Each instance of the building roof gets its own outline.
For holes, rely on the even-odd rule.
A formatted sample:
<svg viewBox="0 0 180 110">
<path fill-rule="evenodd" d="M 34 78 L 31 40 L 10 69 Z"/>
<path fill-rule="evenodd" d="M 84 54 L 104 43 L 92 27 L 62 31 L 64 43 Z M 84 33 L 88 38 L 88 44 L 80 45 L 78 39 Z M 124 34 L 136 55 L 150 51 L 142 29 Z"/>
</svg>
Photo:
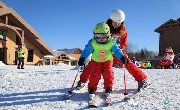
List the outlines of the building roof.
<svg viewBox="0 0 180 110">
<path fill-rule="evenodd" d="M 23 29 L 25 36 L 25 38 L 32 41 L 33 44 L 34 42 L 34 46 L 35 45 L 45 54 L 53 55 L 53 52 L 48 46 L 41 38 L 39 34 L 26 22 L 22 17 L 11 8 L 7 7 L 5 4 L 0 1 L 0 16 L 8 16 L 9 23 L 13 24 L 18 27 L 22 29 Z"/>
<path fill-rule="evenodd" d="M 63 54 L 67 56 L 69 59 L 70 60 L 74 60 L 76 59 L 68 55 L 63 51 L 55 50 L 53 50 L 54 54 L 54 56 L 52 55 L 47 55 L 43 57 L 46 59 L 55 60 L 55 59 Z"/>
<path fill-rule="evenodd" d="M 71 60 L 76 60 L 76 59 L 68 55 L 66 56 Z"/>
<path fill-rule="evenodd" d="M 45 55 L 44 58 L 47 59 L 54 60 L 61 55 L 64 54 L 66 55 L 66 53 L 62 51 L 59 51 L 53 50 L 53 55 Z"/>
<path fill-rule="evenodd" d="M 83 51 L 79 48 L 75 48 L 69 49 L 64 48 L 66 49 L 58 49 L 58 51 L 63 51 L 67 54 L 73 53 L 78 50 Z"/>
<path fill-rule="evenodd" d="M 179 18 L 176 20 L 171 19 L 164 23 L 160 26 L 154 30 L 154 31 L 159 33 L 163 31 L 164 30 L 178 28 L 180 28 L 180 18 Z"/>
<path fill-rule="evenodd" d="M 66 54 L 66 53 L 62 51 L 54 51 L 54 58 L 53 56 L 52 60 L 56 60 L 55 59 L 63 54 L 67 55 Z"/>
</svg>

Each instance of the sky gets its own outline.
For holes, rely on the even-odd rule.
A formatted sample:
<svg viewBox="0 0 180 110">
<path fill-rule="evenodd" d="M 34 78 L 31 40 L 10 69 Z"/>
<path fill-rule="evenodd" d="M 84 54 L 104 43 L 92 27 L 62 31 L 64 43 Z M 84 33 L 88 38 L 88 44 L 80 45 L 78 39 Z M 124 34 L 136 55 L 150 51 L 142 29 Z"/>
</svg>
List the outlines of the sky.
<svg viewBox="0 0 180 110">
<path fill-rule="evenodd" d="M 170 19 L 174 19 L 175 20 L 179 18 L 180 12 L 180 0 L 2 0 L 6 5 L 12 8 L 28 23 L 38 32 L 40 36 L 48 45 L 51 49 L 74 48 L 79 48 L 84 49 L 84 47 L 87 43 L 93 36 L 93 29 L 97 23 L 102 22 L 106 22 L 110 15 L 112 11 L 116 9 L 120 9 L 124 11 L 126 15 L 125 24 L 128 31 L 128 42 L 133 44 L 139 49 L 146 48 L 150 50 L 158 52 L 159 48 L 159 34 L 153 31 L 158 27 Z"/>
</svg>

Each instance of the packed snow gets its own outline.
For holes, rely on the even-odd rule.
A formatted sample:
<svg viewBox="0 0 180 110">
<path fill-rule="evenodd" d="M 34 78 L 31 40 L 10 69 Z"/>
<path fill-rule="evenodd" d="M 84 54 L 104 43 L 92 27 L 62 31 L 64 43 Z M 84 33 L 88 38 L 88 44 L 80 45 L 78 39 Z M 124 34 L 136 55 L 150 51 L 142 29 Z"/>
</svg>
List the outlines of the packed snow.
<svg viewBox="0 0 180 110">
<path fill-rule="evenodd" d="M 87 86 L 81 90 L 69 100 L 64 100 L 64 94 L 69 90 L 70 90 L 75 77 L 78 72 L 77 67 L 60 64 L 56 66 L 33 66 L 25 65 L 25 69 L 19 69 L 14 65 L 0 66 L 0 110 L 61 110 L 88 109 L 88 97 Z M 124 101 L 124 82 L 123 78 L 124 72 L 123 68 L 113 68 L 115 73 L 115 78 L 113 92 L 113 97 L 112 99 L 113 105 L 108 107 L 104 107 L 104 100 L 103 96 L 104 92 L 103 87 L 103 80 L 100 80 L 96 94 L 97 96 L 97 101 L 98 109 L 103 110 L 142 110 L 146 109 L 151 110 L 163 110 L 161 109 L 170 110 L 180 110 L 180 69 L 143 69 L 144 73 L 148 76 L 148 83 L 152 83 L 152 85 L 138 96 L 136 100 Z M 137 83 L 131 75 L 126 71 L 125 71 L 127 82 L 127 89 L 128 95 L 134 94 L 137 88 Z M 76 83 L 79 79 L 79 76 L 76 81 Z"/>
</svg>

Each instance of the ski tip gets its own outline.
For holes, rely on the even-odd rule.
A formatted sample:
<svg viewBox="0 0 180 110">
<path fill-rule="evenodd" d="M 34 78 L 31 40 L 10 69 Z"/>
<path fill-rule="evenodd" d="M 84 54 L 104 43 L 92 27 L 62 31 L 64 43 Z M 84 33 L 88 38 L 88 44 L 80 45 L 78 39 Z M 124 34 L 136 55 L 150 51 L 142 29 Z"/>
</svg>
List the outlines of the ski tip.
<svg viewBox="0 0 180 110">
<path fill-rule="evenodd" d="M 89 105 L 89 108 L 97 108 L 97 106 L 95 105 Z"/>
<path fill-rule="evenodd" d="M 108 106 L 112 106 L 112 103 L 106 103 L 107 108 Z"/>
<path fill-rule="evenodd" d="M 72 91 L 68 91 L 67 94 L 72 94 Z"/>
<path fill-rule="evenodd" d="M 124 100 L 125 101 L 127 101 L 131 99 L 129 97 L 125 97 Z"/>
<path fill-rule="evenodd" d="M 127 91 L 126 93 L 125 91 L 124 95 L 128 95 Z"/>
</svg>

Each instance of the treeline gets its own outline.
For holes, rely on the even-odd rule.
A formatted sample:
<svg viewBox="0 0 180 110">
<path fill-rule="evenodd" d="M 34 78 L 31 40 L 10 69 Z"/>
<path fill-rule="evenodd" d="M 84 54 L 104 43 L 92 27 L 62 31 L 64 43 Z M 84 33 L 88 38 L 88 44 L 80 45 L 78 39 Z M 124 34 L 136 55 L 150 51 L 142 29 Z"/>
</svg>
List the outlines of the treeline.
<svg viewBox="0 0 180 110">
<path fill-rule="evenodd" d="M 140 61 L 147 60 L 152 60 L 158 57 L 158 52 L 154 52 L 154 51 L 147 50 L 147 48 L 143 48 L 139 50 L 138 50 L 136 45 L 130 42 L 127 44 L 127 45 L 126 49 L 125 49 L 130 59 L 134 57 L 138 60 L 142 60 Z"/>
</svg>

